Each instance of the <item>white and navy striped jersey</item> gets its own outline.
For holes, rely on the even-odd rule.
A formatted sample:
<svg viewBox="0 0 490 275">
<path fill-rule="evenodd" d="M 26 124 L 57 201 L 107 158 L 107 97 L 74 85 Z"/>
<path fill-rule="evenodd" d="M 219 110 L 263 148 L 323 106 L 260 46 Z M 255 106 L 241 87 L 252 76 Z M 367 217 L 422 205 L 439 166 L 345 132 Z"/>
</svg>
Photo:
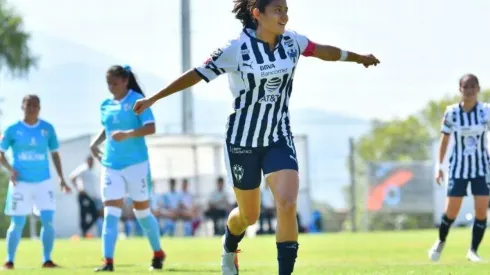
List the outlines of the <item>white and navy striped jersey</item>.
<svg viewBox="0 0 490 275">
<path fill-rule="evenodd" d="M 235 145 L 245 147 L 264 147 L 286 137 L 292 137 L 290 125 L 289 102 L 291 96 L 294 74 L 300 55 L 311 56 L 313 52 L 315 45 L 304 36 L 292 31 L 286 31 L 281 37 L 275 49 L 271 51 L 267 44 L 256 38 L 254 30 L 244 29 L 238 38 L 230 40 L 225 46 L 216 50 L 202 66 L 194 69 L 207 83 L 224 73 L 228 74 L 230 88 L 234 98 L 233 105 L 234 112 L 228 117 L 226 136 L 228 142 Z"/>
<path fill-rule="evenodd" d="M 490 110 L 490 106 L 485 103 L 479 103 L 469 112 L 465 112 L 460 104 L 449 105 L 446 109 L 441 129 L 442 133 L 451 135 L 453 146 L 449 161 L 449 178 L 456 179 L 470 179 L 485 176 L 489 171 L 489 161 L 487 132 L 489 128 Z"/>
</svg>

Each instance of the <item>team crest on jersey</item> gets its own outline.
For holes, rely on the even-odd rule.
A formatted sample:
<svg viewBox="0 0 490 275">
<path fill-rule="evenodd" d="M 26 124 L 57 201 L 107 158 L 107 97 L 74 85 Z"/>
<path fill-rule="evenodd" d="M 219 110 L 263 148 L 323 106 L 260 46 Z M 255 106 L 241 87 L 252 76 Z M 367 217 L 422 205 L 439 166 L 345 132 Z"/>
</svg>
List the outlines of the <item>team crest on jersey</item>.
<svg viewBox="0 0 490 275">
<path fill-rule="evenodd" d="M 244 174 L 244 170 L 242 166 L 240 165 L 234 165 L 233 168 L 233 173 L 235 178 L 237 182 L 240 182 L 242 179 Z"/>
<path fill-rule="evenodd" d="M 131 108 L 130 104 L 128 103 L 127 103 L 123 105 L 123 110 L 125 111 L 129 111 Z"/>
<path fill-rule="evenodd" d="M 288 55 L 293 62 L 296 63 L 298 54 L 298 51 L 295 49 L 289 49 L 287 52 Z"/>
<path fill-rule="evenodd" d="M 289 36 L 285 36 L 284 38 L 286 46 L 288 47 L 292 47 L 294 46 L 294 42 Z"/>
<path fill-rule="evenodd" d="M 45 137 L 49 134 L 48 133 L 46 129 L 41 129 L 41 136 Z"/>
</svg>

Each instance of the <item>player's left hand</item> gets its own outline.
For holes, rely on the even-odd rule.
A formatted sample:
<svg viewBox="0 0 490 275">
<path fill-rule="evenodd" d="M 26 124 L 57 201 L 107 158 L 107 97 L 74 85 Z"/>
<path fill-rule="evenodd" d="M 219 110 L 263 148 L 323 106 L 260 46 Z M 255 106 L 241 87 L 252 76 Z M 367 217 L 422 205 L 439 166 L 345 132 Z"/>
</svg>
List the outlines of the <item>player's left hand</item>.
<svg viewBox="0 0 490 275">
<path fill-rule="evenodd" d="M 367 68 L 374 65 L 375 66 L 381 62 L 373 55 L 371 54 L 367 55 L 360 55 L 358 60 L 357 63 L 362 64 Z"/>
<path fill-rule="evenodd" d="M 61 191 L 68 194 L 71 193 L 71 189 L 66 183 L 64 179 L 60 179 L 60 183 Z"/>
<path fill-rule="evenodd" d="M 111 133 L 112 140 L 113 139 L 117 141 L 122 141 L 128 138 L 129 136 L 129 134 L 127 132 L 123 131 L 115 131 Z"/>
</svg>

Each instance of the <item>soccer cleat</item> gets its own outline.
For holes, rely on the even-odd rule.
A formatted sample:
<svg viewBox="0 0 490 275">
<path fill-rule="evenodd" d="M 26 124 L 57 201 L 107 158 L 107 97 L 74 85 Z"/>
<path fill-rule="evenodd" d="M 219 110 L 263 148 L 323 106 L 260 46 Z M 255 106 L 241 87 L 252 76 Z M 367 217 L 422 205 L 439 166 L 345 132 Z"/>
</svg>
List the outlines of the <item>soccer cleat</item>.
<svg viewBox="0 0 490 275">
<path fill-rule="evenodd" d="M 94 268 L 94 272 L 112 272 L 114 271 L 114 267 L 112 263 L 104 263 L 103 265 L 95 269 Z"/>
<path fill-rule="evenodd" d="M 223 236 L 222 240 L 223 250 L 222 254 L 221 265 L 222 275 L 237 275 L 239 274 L 239 270 L 238 259 L 237 254 L 241 251 L 239 250 L 232 252 L 228 252 L 225 247 L 225 236 Z"/>
<path fill-rule="evenodd" d="M 435 262 L 438 261 L 446 243 L 439 240 L 437 240 L 432 247 L 428 252 L 429 259 Z"/>
<path fill-rule="evenodd" d="M 480 256 L 477 253 L 477 252 L 470 249 L 471 250 L 468 250 L 466 257 L 469 261 L 474 262 L 480 262 L 482 260 Z"/>
<path fill-rule="evenodd" d="M 14 269 L 14 263 L 9 261 L 9 262 L 4 263 L 3 268 L 5 270 L 10 270 Z"/>
<path fill-rule="evenodd" d="M 42 266 L 44 268 L 58 268 L 59 266 L 52 261 L 51 260 L 47 260 L 49 261 L 44 262 Z"/>
<path fill-rule="evenodd" d="M 160 252 L 154 253 L 157 254 L 153 257 L 151 265 L 148 270 L 150 271 L 157 270 L 161 270 L 163 269 L 163 265 L 166 257 L 166 254 L 162 251 Z"/>
</svg>

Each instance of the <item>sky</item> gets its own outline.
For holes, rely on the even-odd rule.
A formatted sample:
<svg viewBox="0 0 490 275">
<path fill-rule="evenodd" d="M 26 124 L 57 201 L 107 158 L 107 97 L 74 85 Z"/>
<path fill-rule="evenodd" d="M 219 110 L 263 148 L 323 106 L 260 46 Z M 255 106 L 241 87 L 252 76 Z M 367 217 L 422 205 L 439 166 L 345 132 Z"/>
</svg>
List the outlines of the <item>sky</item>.
<svg viewBox="0 0 490 275">
<path fill-rule="evenodd" d="M 366 69 L 360 65 L 335 62 L 324 62 L 311 58 L 304 58 L 300 61 L 295 80 L 295 95 L 291 102 L 292 108 L 314 108 L 367 118 L 387 119 L 406 116 L 421 109 L 428 100 L 439 98 L 446 94 L 456 94 L 459 77 L 469 71 L 479 76 L 482 87 L 490 88 L 490 35 L 488 20 L 490 0 L 416 0 L 404 1 L 382 0 L 351 0 L 347 1 L 321 0 L 289 0 L 289 28 L 301 33 L 318 43 L 332 45 L 360 53 L 373 54 L 383 62 L 377 67 Z M 9 0 L 11 4 L 24 16 L 26 29 L 34 33 L 45 33 L 73 43 L 85 46 L 111 56 L 124 63 L 144 69 L 170 81 L 181 73 L 180 0 L 87 0 L 83 1 L 61 0 Z M 215 49 L 240 32 L 241 26 L 231 12 L 232 0 L 191 0 L 192 32 L 192 65 L 200 64 Z M 231 100 L 226 77 L 221 77 L 212 84 L 199 83 L 193 90 L 201 96 L 216 100 Z M 8 100 L 11 95 L 8 91 L 1 91 L 0 95 Z"/>
</svg>

